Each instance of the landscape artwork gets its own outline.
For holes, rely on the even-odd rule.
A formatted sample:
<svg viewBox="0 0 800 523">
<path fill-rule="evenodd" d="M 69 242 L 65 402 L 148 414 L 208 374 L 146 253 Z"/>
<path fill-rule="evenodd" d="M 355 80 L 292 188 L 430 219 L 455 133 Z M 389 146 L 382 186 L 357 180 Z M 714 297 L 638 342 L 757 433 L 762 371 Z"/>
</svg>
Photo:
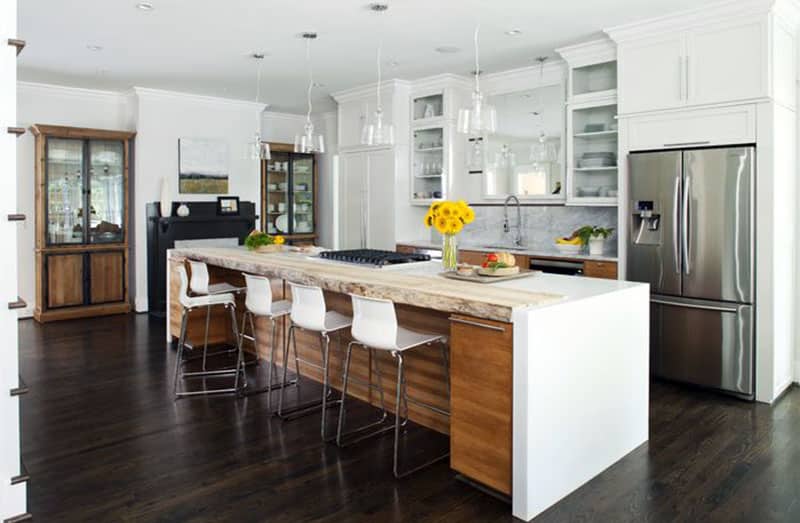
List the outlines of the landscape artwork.
<svg viewBox="0 0 800 523">
<path fill-rule="evenodd" d="M 179 138 L 179 193 L 186 194 L 228 194 L 229 163 L 227 142 L 222 140 L 187 138 Z"/>
</svg>

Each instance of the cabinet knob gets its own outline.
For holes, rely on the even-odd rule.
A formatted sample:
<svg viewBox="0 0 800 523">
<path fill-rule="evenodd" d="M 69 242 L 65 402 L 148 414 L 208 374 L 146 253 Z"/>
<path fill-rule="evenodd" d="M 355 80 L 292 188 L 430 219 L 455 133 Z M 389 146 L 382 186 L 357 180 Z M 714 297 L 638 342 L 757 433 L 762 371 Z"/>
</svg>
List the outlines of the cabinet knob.
<svg viewBox="0 0 800 523">
<path fill-rule="evenodd" d="M 22 135 L 26 132 L 25 128 L 21 127 L 8 127 L 7 130 L 8 134 L 13 134 L 17 136 L 18 137 Z"/>
<path fill-rule="evenodd" d="M 27 307 L 27 303 L 19 297 L 18 296 L 16 301 L 10 302 L 8 304 L 8 308 L 11 310 L 22 309 L 26 307 Z"/>
<path fill-rule="evenodd" d="M 25 221 L 26 219 L 26 215 L 24 214 L 8 214 L 7 217 L 8 221 Z"/>
</svg>

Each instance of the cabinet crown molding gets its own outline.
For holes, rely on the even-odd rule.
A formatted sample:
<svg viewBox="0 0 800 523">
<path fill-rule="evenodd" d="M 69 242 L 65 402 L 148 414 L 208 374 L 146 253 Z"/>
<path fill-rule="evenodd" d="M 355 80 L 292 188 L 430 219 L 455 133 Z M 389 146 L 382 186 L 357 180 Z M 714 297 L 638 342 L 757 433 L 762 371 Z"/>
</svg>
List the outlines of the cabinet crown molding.
<svg viewBox="0 0 800 523">
<path fill-rule="evenodd" d="M 157 89 L 134 86 L 131 91 L 136 96 L 141 99 L 181 100 L 215 104 L 228 105 L 252 108 L 261 111 L 266 110 L 269 106 L 269 104 L 250 101 L 218 97 L 189 93 Z"/>
<path fill-rule="evenodd" d="M 728 0 L 728 1 L 683 11 L 655 18 L 646 19 L 605 29 L 604 32 L 616 43 L 650 38 L 666 34 L 689 30 L 701 26 L 715 25 L 720 23 L 724 23 L 731 19 L 761 16 L 765 16 L 775 9 L 789 10 L 795 10 L 797 6 L 796 0 Z"/>
<path fill-rule="evenodd" d="M 615 43 L 608 38 L 602 38 L 582 43 L 554 49 L 570 66 L 575 67 L 605 62 L 614 61 L 617 55 Z"/>
<path fill-rule="evenodd" d="M 331 93 L 332 98 L 338 103 L 342 103 L 363 98 L 368 97 L 374 94 L 376 87 L 375 82 Z M 401 91 L 410 87 L 411 83 L 405 80 L 397 79 L 391 79 L 381 82 L 380 87 L 381 91 L 391 90 L 393 95 L 395 91 Z"/>
</svg>

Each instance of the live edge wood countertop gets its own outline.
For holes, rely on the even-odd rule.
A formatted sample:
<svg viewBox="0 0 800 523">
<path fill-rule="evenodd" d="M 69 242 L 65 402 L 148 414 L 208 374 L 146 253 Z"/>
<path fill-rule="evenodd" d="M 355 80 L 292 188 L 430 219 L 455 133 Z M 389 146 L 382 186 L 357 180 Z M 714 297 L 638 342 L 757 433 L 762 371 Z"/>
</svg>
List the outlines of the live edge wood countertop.
<svg viewBox="0 0 800 523">
<path fill-rule="evenodd" d="M 431 271 L 413 268 L 391 269 L 378 269 L 355 266 L 310 258 L 306 255 L 295 253 L 272 253 L 266 254 L 251 252 L 243 248 L 179 248 L 169 251 L 172 259 L 189 258 L 228 269 L 306 284 L 315 285 L 332 292 L 347 293 L 392 300 L 396 303 L 506 322 L 511 322 L 513 310 L 520 308 L 547 304 L 562 300 L 562 296 L 516 288 L 511 283 L 485 285 L 446 279 Z"/>
</svg>

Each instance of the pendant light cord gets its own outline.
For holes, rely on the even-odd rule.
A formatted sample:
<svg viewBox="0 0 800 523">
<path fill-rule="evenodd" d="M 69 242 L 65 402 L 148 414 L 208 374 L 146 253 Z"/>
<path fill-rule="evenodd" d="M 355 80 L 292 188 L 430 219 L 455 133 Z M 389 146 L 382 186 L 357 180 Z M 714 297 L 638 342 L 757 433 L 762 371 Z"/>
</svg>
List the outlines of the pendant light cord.
<svg viewBox="0 0 800 523">
<path fill-rule="evenodd" d="M 382 73 L 381 67 L 382 47 L 382 39 L 378 42 L 377 53 L 377 72 L 376 97 L 377 102 L 376 107 L 377 111 L 382 111 L 381 96 L 380 91 L 381 87 Z"/>
<path fill-rule="evenodd" d="M 257 77 L 257 81 L 256 100 L 256 104 L 260 104 L 260 94 L 261 80 L 262 66 L 263 58 L 259 59 L 258 58 Z"/>
<path fill-rule="evenodd" d="M 474 42 L 475 64 L 475 82 L 476 92 L 480 92 L 480 82 L 479 78 L 480 74 L 479 55 L 479 38 L 480 24 L 477 24 L 474 33 Z"/>
<path fill-rule="evenodd" d="M 307 124 L 311 123 L 312 103 L 313 75 L 313 69 L 311 59 L 311 39 L 306 39 L 306 58 L 308 70 L 309 83 L 307 93 L 307 103 L 308 107 L 307 116 Z"/>
</svg>

